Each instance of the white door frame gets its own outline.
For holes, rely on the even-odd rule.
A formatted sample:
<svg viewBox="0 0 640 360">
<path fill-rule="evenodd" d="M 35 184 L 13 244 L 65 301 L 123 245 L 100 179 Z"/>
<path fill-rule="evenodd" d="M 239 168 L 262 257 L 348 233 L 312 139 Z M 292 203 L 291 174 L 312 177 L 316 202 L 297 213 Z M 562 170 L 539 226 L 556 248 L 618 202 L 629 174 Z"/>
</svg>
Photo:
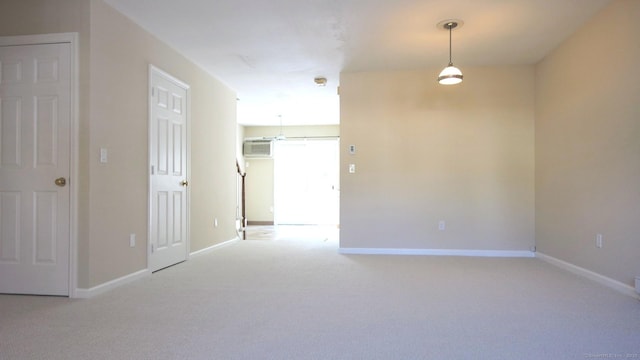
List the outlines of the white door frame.
<svg viewBox="0 0 640 360">
<path fill-rule="evenodd" d="M 149 63 L 148 80 L 148 167 L 148 200 L 147 198 L 148 210 L 147 241 L 147 262 L 146 269 L 150 270 L 150 260 L 152 253 L 152 202 L 152 173 L 151 169 L 152 149 L 152 120 L 153 122 L 152 113 L 153 101 L 152 97 L 153 85 L 153 75 L 158 74 L 170 80 L 186 90 L 186 112 L 187 132 L 186 137 L 187 141 L 186 152 L 186 169 L 187 179 L 191 179 L 191 107 L 190 86 L 163 70 Z M 190 203 L 190 190 L 187 186 L 186 193 L 186 200 L 187 204 L 186 213 L 186 260 L 190 259 Z"/>
<path fill-rule="evenodd" d="M 0 46 L 13 46 L 68 43 L 71 51 L 70 64 L 70 103 L 70 127 L 71 131 L 70 138 L 70 173 L 69 184 L 70 188 L 69 245 L 69 284 L 68 295 L 72 298 L 76 297 L 78 285 L 77 262 L 78 246 L 77 237 L 78 221 L 79 181 L 78 171 L 79 157 L 79 107 L 78 96 L 79 92 L 78 59 L 78 33 L 54 33 L 52 34 L 46 34 L 0 37 Z"/>
</svg>

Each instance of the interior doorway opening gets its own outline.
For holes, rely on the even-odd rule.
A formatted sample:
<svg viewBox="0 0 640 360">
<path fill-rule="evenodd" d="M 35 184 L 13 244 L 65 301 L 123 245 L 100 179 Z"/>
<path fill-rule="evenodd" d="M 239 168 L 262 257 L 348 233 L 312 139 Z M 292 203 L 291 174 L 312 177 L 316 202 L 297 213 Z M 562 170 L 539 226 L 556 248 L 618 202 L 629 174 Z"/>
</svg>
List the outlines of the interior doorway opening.
<svg viewBox="0 0 640 360">
<path fill-rule="evenodd" d="M 339 201 L 340 197 L 339 182 L 339 138 L 322 138 L 319 139 L 283 140 L 275 142 L 274 173 L 274 225 L 317 225 L 339 227 Z"/>
</svg>

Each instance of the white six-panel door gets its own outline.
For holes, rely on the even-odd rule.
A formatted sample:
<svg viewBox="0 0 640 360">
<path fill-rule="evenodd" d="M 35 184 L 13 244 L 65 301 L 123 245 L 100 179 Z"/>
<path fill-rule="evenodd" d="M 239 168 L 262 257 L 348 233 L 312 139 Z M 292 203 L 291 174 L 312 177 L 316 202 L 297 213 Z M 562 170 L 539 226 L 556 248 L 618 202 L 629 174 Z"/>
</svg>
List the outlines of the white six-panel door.
<svg viewBox="0 0 640 360">
<path fill-rule="evenodd" d="M 188 142 L 187 130 L 188 114 L 188 86 L 158 69 L 151 67 L 150 71 L 151 83 L 150 114 L 150 160 L 151 164 L 150 199 L 150 243 L 149 270 L 155 271 L 177 263 L 186 260 L 188 248 L 188 200 L 187 157 Z"/>
<path fill-rule="evenodd" d="M 70 211 L 70 136 L 71 132 L 70 85 L 71 44 L 44 44 L 42 45 L 0 46 L 0 293 L 58 295 L 69 295 Z"/>
</svg>

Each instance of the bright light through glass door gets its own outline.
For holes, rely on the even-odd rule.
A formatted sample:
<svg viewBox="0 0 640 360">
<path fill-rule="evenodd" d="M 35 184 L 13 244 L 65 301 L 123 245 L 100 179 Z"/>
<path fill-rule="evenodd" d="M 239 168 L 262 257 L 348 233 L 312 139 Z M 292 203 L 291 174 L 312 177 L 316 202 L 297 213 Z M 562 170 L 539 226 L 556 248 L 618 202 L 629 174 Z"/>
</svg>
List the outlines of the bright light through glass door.
<svg viewBox="0 0 640 360">
<path fill-rule="evenodd" d="M 339 225 L 339 139 L 312 139 L 300 141 L 290 140 L 276 142 L 274 165 L 274 213 L 275 223 L 279 225 Z"/>
</svg>

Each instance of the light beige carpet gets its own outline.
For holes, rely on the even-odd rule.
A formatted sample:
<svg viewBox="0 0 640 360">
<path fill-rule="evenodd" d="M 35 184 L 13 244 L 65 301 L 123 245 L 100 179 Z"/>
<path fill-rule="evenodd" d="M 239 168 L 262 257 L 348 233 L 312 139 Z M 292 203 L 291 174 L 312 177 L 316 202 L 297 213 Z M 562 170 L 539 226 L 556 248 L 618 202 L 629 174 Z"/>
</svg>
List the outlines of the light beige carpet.
<svg viewBox="0 0 640 360">
<path fill-rule="evenodd" d="M 242 241 L 193 258 L 187 262 L 89 300 L 40 297 L 0 296 L 0 359 L 574 359 L 640 356 L 640 302 L 535 259 L 339 255 L 336 239 L 291 238 L 269 241 Z"/>
<path fill-rule="evenodd" d="M 282 225 L 272 226 L 266 225 L 264 226 L 248 226 L 246 229 L 246 240 L 310 240 L 337 241 L 339 234 L 339 227 L 330 225 Z"/>
</svg>

